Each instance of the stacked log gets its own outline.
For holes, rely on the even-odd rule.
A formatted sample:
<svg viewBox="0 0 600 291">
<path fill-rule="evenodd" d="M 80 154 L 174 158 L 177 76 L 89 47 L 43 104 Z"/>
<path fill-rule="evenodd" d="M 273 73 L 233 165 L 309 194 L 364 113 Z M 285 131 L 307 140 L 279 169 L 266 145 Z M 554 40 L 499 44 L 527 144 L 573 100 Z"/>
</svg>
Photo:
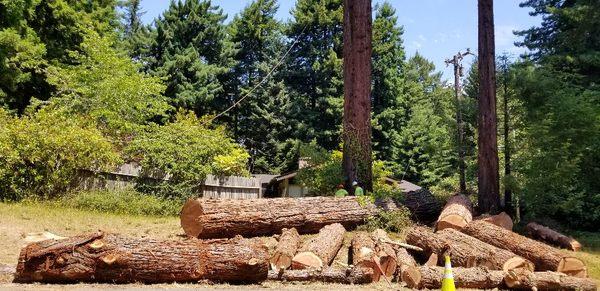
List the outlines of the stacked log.
<svg viewBox="0 0 600 291">
<path fill-rule="evenodd" d="M 474 267 L 479 266 L 486 267 L 493 270 L 509 270 L 519 268 L 524 268 L 533 271 L 533 264 L 525 259 L 505 249 L 499 248 L 457 231 L 453 229 L 446 229 L 433 233 L 428 229 L 421 227 L 413 227 L 407 234 L 406 239 L 408 243 L 418 246 L 424 249 L 424 254 L 437 254 L 441 259 L 446 254 L 450 254 L 452 258 L 452 262 L 454 266 L 463 267 Z M 443 262 L 438 261 L 438 265 L 443 265 Z"/>
<path fill-rule="evenodd" d="M 415 191 L 404 193 L 404 198 L 401 203 L 409 209 L 414 219 L 421 222 L 428 224 L 435 221 L 438 216 L 442 208 L 439 201 L 426 189 L 422 188 Z"/>
<path fill-rule="evenodd" d="M 537 271 L 552 271 L 561 272 L 573 276 L 583 278 L 587 277 L 587 270 L 584 263 L 580 260 L 562 253 L 557 249 L 489 223 L 482 221 L 473 221 L 461 231 L 469 235 L 499 248 L 503 248 L 523 257 L 534 263 Z"/>
<path fill-rule="evenodd" d="M 359 204 L 356 197 L 335 198 L 331 197 L 308 197 L 306 198 L 238 199 L 191 199 L 186 202 L 180 214 L 181 225 L 187 235 L 191 237 L 204 238 L 225 238 L 240 235 L 247 237 L 277 234 L 284 228 L 296 228 L 299 233 L 304 234 L 317 233 L 323 226 L 335 223 L 339 223 L 350 230 L 363 222 L 367 218 L 377 212 L 373 204 L 363 205 Z"/>
<path fill-rule="evenodd" d="M 269 271 L 268 278 L 272 280 L 291 282 L 321 282 L 328 283 L 351 284 L 367 284 L 372 282 L 373 274 L 372 275 L 373 270 L 365 268 L 348 268 L 344 269 L 331 267 L 326 267 L 322 270 L 312 269 L 288 270 L 281 272 Z"/>
<path fill-rule="evenodd" d="M 393 277 L 396 271 L 397 265 L 397 257 L 396 252 L 390 243 L 391 241 L 387 234 L 385 230 L 379 229 L 375 229 L 371 234 L 372 238 L 375 243 L 375 253 L 379 259 L 379 263 L 384 275 L 389 278 Z"/>
<path fill-rule="evenodd" d="M 543 272 L 533 272 L 521 270 L 508 271 L 504 279 L 506 286 L 512 289 L 539 290 L 556 290 L 589 291 L 593 291 L 597 290 L 597 285 L 592 279 L 573 277 L 562 273 L 549 271 Z"/>
<path fill-rule="evenodd" d="M 285 270 L 291 266 L 292 260 L 296 253 L 300 245 L 300 236 L 295 228 L 288 229 L 284 228 L 278 242 L 277 246 L 273 255 L 270 260 L 271 268 L 276 271 L 281 270 Z"/>
<path fill-rule="evenodd" d="M 513 227 L 513 223 L 512 219 L 509 215 L 504 212 L 502 212 L 496 215 L 486 216 L 482 216 L 475 219 L 477 220 L 482 220 L 512 231 Z"/>
<path fill-rule="evenodd" d="M 267 279 L 268 265 L 268 255 L 266 247 L 258 239 L 246 239 L 240 238 L 204 241 L 194 240 L 178 241 L 128 238 L 113 234 L 99 232 L 58 240 L 48 240 L 27 245 L 21 252 L 14 281 L 21 283 L 39 282 L 48 283 L 73 283 L 86 282 L 131 283 L 137 282 L 148 283 L 192 282 L 204 280 L 219 282 L 256 283 Z"/>
<path fill-rule="evenodd" d="M 335 223 L 322 228 L 317 236 L 305 242 L 297 254 L 293 257 L 291 265 L 292 269 L 303 269 L 308 268 L 321 269 L 326 266 L 330 265 L 343 244 L 344 236 L 346 231 L 342 225 L 338 223 Z"/>
<path fill-rule="evenodd" d="M 504 271 L 490 270 L 482 267 L 470 268 L 459 268 L 453 268 L 454 283 L 456 288 L 481 289 L 495 289 L 503 287 Z M 418 284 L 408 283 L 407 281 L 407 287 L 412 288 L 421 289 L 425 288 L 430 289 L 440 289 L 442 285 L 442 281 L 445 268 L 441 267 L 422 266 L 418 268 L 421 278 Z"/>
<path fill-rule="evenodd" d="M 447 228 L 451 228 L 459 230 L 466 226 L 470 222 L 472 221 L 472 214 L 473 210 L 471 201 L 466 196 L 461 194 L 457 194 L 449 198 L 446 205 L 442 211 L 437 221 L 436 226 L 436 230 L 442 230 Z"/>
<path fill-rule="evenodd" d="M 552 229 L 534 222 L 531 222 L 526 225 L 526 229 L 530 237 L 554 245 L 573 251 L 579 251 L 581 248 L 581 244 L 573 238 L 566 236 Z"/>
<path fill-rule="evenodd" d="M 364 272 L 369 272 L 372 276 L 372 281 L 375 282 L 379 281 L 381 274 L 376 264 L 379 259 L 376 253 L 375 248 L 375 243 L 372 238 L 367 232 L 356 232 L 351 241 L 352 265 L 357 269 L 361 269 L 372 270 Z"/>
<path fill-rule="evenodd" d="M 410 286 L 418 286 L 421 279 L 421 274 L 417 267 L 417 264 L 414 258 L 410 255 L 406 249 L 402 248 L 398 248 L 397 255 L 397 263 L 398 267 L 397 271 L 398 281 L 404 282 Z"/>
</svg>

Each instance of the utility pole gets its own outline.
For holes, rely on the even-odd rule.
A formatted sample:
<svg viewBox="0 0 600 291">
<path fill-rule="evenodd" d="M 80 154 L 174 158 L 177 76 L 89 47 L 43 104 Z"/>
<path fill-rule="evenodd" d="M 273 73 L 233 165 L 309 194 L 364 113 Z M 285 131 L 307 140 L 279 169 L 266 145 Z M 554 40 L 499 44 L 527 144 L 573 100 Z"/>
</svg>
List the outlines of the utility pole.
<svg viewBox="0 0 600 291">
<path fill-rule="evenodd" d="M 445 62 L 447 66 L 452 64 L 454 68 L 454 78 L 455 100 L 457 112 L 456 111 L 457 134 L 457 147 L 459 163 L 459 174 L 460 184 L 459 182 L 460 193 L 465 194 L 466 192 L 465 164 L 464 157 L 464 126 L 461 107 L 462 107 L 462 91 L 460 83 L 460 79 L 463 75 L 463 68 L 462 61 L 465 56 L 469 55 L 473 55 L 467 47 L 466 52 L 462 53 L 460 51 L 450 59 L 446 59 Z"/>
</svg>

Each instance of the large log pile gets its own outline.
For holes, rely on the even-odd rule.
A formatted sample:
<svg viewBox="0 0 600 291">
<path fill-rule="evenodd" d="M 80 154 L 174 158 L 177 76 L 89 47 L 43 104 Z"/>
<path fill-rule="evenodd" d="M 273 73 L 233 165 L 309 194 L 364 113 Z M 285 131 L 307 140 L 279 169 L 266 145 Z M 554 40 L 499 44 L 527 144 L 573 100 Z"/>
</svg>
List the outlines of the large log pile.
<svg viewBox="0 0 600 291">
<path fill-rule="evenodd" d="M 480 240 L 500 248 L 508 250 L 529 260 L 535 264 L 536 270 L 543 271 L 555 271 L 564 273 L 572 276 L 585 278 L 587 275 L 587 270 L 584 263 L 580 260 L 569 256 L 552 247 L 528 238 L 513 232 L 484 221 L 473 221 L 461 231 Z"/>
<path fill-rule="evenodd" d="M 448 228 L 459 230 L 466 226 L 470 222 L 472 221 L 472 215 L 473 209 L 472 204 L 468 197 L 461 194 L 457 194 L 449 198 L 446 205 L 442 211 L 436 223 L 436 230 L 442 230 Z"/>
<path fill-rule="evenodd" d="M 581 244 L 577 241 L 545 226 L 538 224 L 534 222 L 530 222 L 525 226 L 527 231 L 531 237 L 545 242 L 551 244 L 567 249 L 574 251 L 579 251 L 581 248 Z"/>
<path fill-rule="evenodd" d="M 98 232 L 59 240 L 47 240 L 26 246 L 21 252 L 14 281 L 22 283 L 36 282 L 53 283 L 102 282 L 113 283 L 132 283 L 136 282 L 153 283 L 178 282 L 196 282 L 202 280 L 208 280 L 218 282 L 241 282 L 252 283 L 266 280 L 269 267 L 267 249 L 259 240 L 239 238 L 204 241 L 195 240 L 177 241 L 146 239 L 135 239 L 107 233 Z"/>
<path fill-rule="evenodd" d="M 496 270 L 508 270 L 518 268 L 524 268 L 533 271 L 534 267 L 532 263 L 521 257 L 507 250 L 499 248 L 481 241 L 452 229 L 446 229 L 433 233 L 429 229 L 421 227 L 415 227 L 408 232 L 406 239 L 408 243 L 418 246 L 424 249 L 424 255 L 437 254 L 442 260 L 445 254 L 451 255 L 453 265 L 461 267 L 472 267 L 481 266 Z M 443 261 L 439 260 L 438 265 L 443 265 Z"/>
<path fill-rule="evenodd" d="M 181 225 L 187 235 L 191 237 L 204 238 L 223 238 L 241 235 L 245 237 L 279 234 L 283 228 L 296 228 L 298 232 L 303 234 L 316 233 L 324 226 L 334 223 L 341 223 L 346 229 L 351 229 L 364 222 L 367 217 L 374 215 L 376 211 L 374 205 L 361 205 L 355 197 L 336 198 L 332 197 L 310 197 L 306 198 L 240 199 L 191 199 L 186 202 L 180 214 Z"/>
</svg>

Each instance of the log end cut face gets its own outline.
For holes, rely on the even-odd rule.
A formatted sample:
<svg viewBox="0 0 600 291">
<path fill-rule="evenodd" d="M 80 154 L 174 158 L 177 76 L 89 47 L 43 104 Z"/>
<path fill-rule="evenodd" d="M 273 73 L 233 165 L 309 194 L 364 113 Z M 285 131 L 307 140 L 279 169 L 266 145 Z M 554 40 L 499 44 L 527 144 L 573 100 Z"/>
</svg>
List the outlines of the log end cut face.
<svg viewBox="0 0 600 291">
<path fill-rule="evenodd" d="M 580 260 L 576 258 L 572 257 L 565 257 L 560 260 L 557 271 L 574 277 L 583 278 L 587 278 L 587 269 L 584 263 Z"/>
<path fill-rule="evenodd" d="M 203 225 L 197 219 L 202 216 L 203 210 L 202 205 L 198 199 L 189 199 L 184 205 L 180 213 L 180 217 L 181 225 L 186 235 L 190 237 L 198 238 L 203 230 Z"/>
<path fill-rule="evenodd" d="M 461 231 L 468 223 L 468 221 L 463 217 L 459 215 L 449 215 L 442 218 L 444 219 L 437 222 L 436 229 L 438 231 L 449 228 Z"/>
<path fill-rule="evenodd" d="M 291 269 L 308 269 L 306 268 L 322 269 L 324 264 L 322 260 L 316 255 L 312 252 L 301 252 L 296 254 L 292 260 L 291 265 Z"/>
<path fill-rule="evenodd" d="M 292 263 L 292 257 L 289 256 L 285 254 L 280 253 L 276 253 L 270 260 L 270 263 L 271 269 L 276 271 L 280 270 L 284 270 L 290 267 Z"/>
</svg>

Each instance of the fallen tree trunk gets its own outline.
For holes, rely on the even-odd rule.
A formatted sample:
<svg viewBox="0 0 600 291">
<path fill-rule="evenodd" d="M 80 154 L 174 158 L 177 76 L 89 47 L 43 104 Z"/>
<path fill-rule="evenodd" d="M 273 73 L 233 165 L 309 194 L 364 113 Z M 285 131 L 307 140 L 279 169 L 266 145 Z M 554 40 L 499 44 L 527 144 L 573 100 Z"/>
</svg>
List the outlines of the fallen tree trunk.
<svg viewBox="0 0 600 291">
<path fill-rule="evenodd" d="M 328 283 L 351 284 L 367 284 L 372 282 L 373 275 L 372 274 L 373 270 L 365 268 L 349 268 L 343 269 L 339 268 L 327 267 L 322 270 L 311 269 L 293 270 L 288 270 L 280 272 L 269 271 L 268 276 L 269 280 L 293 282 L 321 282 Z"/>
<path fill-rule="evenodd" d="M 235 282 L 256 283 L 267 279 L 268 265 L 268 255 L 266 247 L 257 239 L 237 238 L 206 241 L 195 240 L 177 241 L 127 238 L 118 235 L 99 232 L 58 240 L 48 240 L 28 245 L 21 251 L 14 281 L 21 283 L 39 282 L 48 283 L 74 283 L 85 282 L 130 283 L 138 282 L 147 283 L 196 282 L 203 279 L 217 282 Z"/>
<path fill-rule="evenodd" d="M 273 255 L 270 260 L 271 268 L 276 271 L 280 270 L 284 270 L 290 267 L 292 260 L 296 253 L 300 245 L 300 236 L 295 228 L 287 229 L 284 228 L 280 237 L 275 251 Z"/>
<path fill-rule="evenodd" d="M 581 244 L 573 238 L 566 236 L 545 226 L 538 224 L 534 222 L 531 222 L 526 225 L 526 229 L 530 236 L 535 239 L 554 245 L 567 249 L 574 251 L 579 251 L 581 248 Z"/>
<path fill-rule="evenodd" d="M 442 230 L 447 228 L 451 228 L 459 230 L 466 226 L 470 222 L 472 221 L 472 213 L 473 211 L 471 202 L 467 196 L 459 194 L 451 197 L 447 200 L 447 204 L 442 211 L 437 221 L 436 226 L 436 230 Z"/>
<path fill-rule="evenodd" d="M 301 269 L 310 268 L 321 269 L 326 266 L 330 265 L 341 247 L 343 243 L 344 237 L 346 231 L 342 225 L 338 223 L 335 223 L 322 228 L 317 236 L 304 243 L 299 252 L 292 258 L 292 269 Z"/>
<path fill-rule="evenodd" d="M 303 234 L 316 233 L 324 226 L 334 223 L 339 223 L 350 230 L 363 222 L 366 218 L 376 213 L 374 205 L 370 204 L 363 206 L 359 204 L 356 197 L 335 198 L 331 197 L 309 197 L 305 198 L 215 199 L 190 199 L 184 205 L 180 215 L 181 225 L 187 235 L 191 237 L 204 238 L 215 238 L 232 237 L 236 235 L 241 235 L 245 237 L 277 234 L 284 228 L 296 228 L 299 233 Z"/>
<path fill-rule="evenodd" d="M 415 227 L 408 232 L 406 238 L 407 242 L 423 248 L 426 254 L 437 253 L 443 260 L 445 253 L 451 256 L 453 265 L 466 268 L 481 266 L 494 270 L 508 270 L 518 268 L 524 268 L 533 271 L 534 267 L 532 263 L 521 257 L 507 250 L 499 248 L 457 231 L 453 229 L 446 229 L 433 233 L 429 229 L 421 227 Z M 438 265 L 443 265 L 443 261 L 438 261 Z"/>
<path fill-rule="evenodd" d="M 454 283 L 456 288 L 481 289 L 492 289 L 503 287 L 504 271 L 490 270 L 482 267 L 472 268 L 459 268 L 453 268 Z M 440 289 L 442 285 L 442 281 L 445 268 L 441 267 L 422 266 L 418 268 L 421 276 L 421 280 L 417 285 L 407 284 L 409 288 L 424 289 Z"/>
<path fill-rule="evenodd" d="M 421 279 L 421 275 L 417 267 L 417 264 L 414 258 L 409 254 L 407 250 L 403 248 L 399 248 L 397 252 L 397 266 L 398 264 L 397 275 L 398 281 L 405 282 L 407 285 L 418 286 Z"/>
<path fill-rule="evenodd" d="M 565 291 L 569 290 L 576 291 L 593 291 L 597 290 L 597 285 L 592 279 L 573 277 L 562 273 L 549 271 L 543 272 L 532 272 L 520 270 L 508 271 L 504 279 L 505 283 L 509 288 L 514 289 L 541 290 L 561 290 Z"/>
<path fill-rule="evenodd" d="M 509 215 L 504 212 L 501 212 L 500 214 L 488 216 L 475 218 L 477 220 L 482 220 L 512 231 L 513 227 L 513 223 L 512 219 Z"/>
<path fill-rule="evenodd" d="M 587 270 L 585 264 L 580 260 L 569 256 L 552 247 L 528 238 L 492 224 L 482 221 L 473 221 L 466 227 L 462 231 L 467 234 L 487 243 L 509 250 L 529 260 L 535 264 L 536 270 L 543 271 L 555 271 L 564 273 L 572 276 L 584 278 L 587 277 Z"/>
<path fill-rule="evenodd" d="M 381 229 L 377 229 L 371 233 L 371 237 L 372 237 L 375 243 L 375 252 L 379 258 L 379 262 L 385 276 L 389 278 L 393 277 L 396 271 L 397 263 L 396 252 L 390 243 L 391 240 L 385 231 Z"/>
</svg>

